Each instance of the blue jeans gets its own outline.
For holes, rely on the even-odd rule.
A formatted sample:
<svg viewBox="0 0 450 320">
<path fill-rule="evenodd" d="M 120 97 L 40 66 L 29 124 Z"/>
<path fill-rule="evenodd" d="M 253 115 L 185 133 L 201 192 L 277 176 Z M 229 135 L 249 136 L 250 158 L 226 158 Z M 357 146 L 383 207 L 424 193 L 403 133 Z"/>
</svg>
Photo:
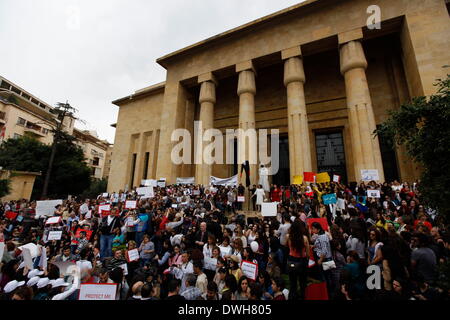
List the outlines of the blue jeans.
<svg viewBox="0 0 450 320">
<path fill-rule="evenodd" d="M 100 256 L 103 260 L 103 258 L 111 257 L 112 255 L 112 246 L 114 235 L 101 235 L 100 238 Z"/>
</svg>

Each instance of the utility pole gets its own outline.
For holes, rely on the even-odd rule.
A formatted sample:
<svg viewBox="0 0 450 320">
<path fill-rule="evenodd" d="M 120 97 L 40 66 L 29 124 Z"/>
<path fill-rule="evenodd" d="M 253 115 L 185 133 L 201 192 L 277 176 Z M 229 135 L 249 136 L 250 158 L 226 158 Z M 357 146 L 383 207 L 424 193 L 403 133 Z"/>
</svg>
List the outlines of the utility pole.
<svg viewBox="0 0 450 320">
<path fill-rule="evenodd" d="M 47 197 L 49 183 L 50 181 L 51 173 L 55 157 L 57 145 L 62 135 L 63 129 L 64 120 L 66 116 L 72 116 L 76 109 L 70 106 L 70 105 L 66 100 L 66 103 L 57 103 L 57 107 L 55 109 L 58 113 L 57 121 L 57 125 L 54 131 L 54 136 L 48 167 L 45 178 L 44 183 L 41 199 L 46 199 Z"/>
</svg>

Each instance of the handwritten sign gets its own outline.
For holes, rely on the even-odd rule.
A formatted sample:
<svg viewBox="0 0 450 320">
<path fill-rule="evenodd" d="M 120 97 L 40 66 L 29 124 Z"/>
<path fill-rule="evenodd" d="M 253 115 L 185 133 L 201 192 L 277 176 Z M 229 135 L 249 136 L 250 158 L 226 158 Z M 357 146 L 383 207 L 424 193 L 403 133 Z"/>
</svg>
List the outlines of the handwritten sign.
<svg viewBox="0 0 450 320">
<path fill-rule="evenodd" d="M 263 202 L 261 206 L 262 210 L 262 212 L 261 212 L 263 217 L 272 217 L 277 216 L 277 202 L 270 202 L 272 203 L 267 202 Z"/>
<path fill-rule="evenodd" d="M 333 182 L 338 183 L 340 183 L 341 177 L 338 175 L 333 175 Z"/>
<path fill-rule="evenodd" d="M 323 204 L 327 205 L 331 204 L 335 204 L 337 203 L 337 199 L 336 194 L 328 194 L 326 195 L 322 195 Z"/>
<path fill-rule="evenodd" d="M 379 174 L 378 170 L 374 169 L 363 169 L 365 170 L 361 170 L 361 180 L 364 181 L 379 181 Z"/>
<path fill-rule="evenodd" d="M 49 218 L 48 218 L 46 222 L 46 224 L 57 224 L 61 222 L 61 217 L 57 216 Z"/>
<path fill-rule="evenodd" d="M 128 199 L 125 203 L 125 209 L 135 209 L 137 206 L 137 201 L 129 200 Z"/>
<path fill-rule="evenodd" d="M 381 198 L 380 191 L 381 190 L 367 190 L 367 196 L 370 198 Z"/>
<path fill-rule="evenodd" d="M 258 270 L 258 265 L 254 263 L 247 261 L 242 261 L 241 266 L 242 273 L 248 278 L 256 281 L 257 274 Z"/>
<path fill-rule="evenodd" d="M 103 204 L 98 206 L 98 212 L 99 214 L 103 214 L 103 212 L 108 212 L 108 214 L 111 210 L 111 205 L 109 204 Z"/>
<path fill-rule="evenodd" d="M 141 199 L 145 199 L 154 197 L 154 193 L 153 188 L 152 186 L 148 187 L 144 187 L 138 188 L 136 189 L 138 196 L 142 197 L 141 198 Z"/>
<path fill-rule="evenodd" d="M 128 253 L 128 258 L 129 262 L 135 261 L 139 260 L 139 253 L 138 249 L 132 249 L 134 250 L 129 250 Z"/>
<path fill-rule="evenodd" d="M 305 182 L 309 182 L 314 183 L 316 179 L 316 174 L 312 172 L 304 172 L 304 176 L 303 179 Z"/>
<path fill-rule="evenodd" d="M 245 202 L 245 196 L 238 196 L 237 198 L 237 202 Z"/>
<path fill-rule="evenodd" d="M 37 201 L 36 206 L 36 216 L 53 216 L 54 213 L 56 209 L 55 207 L 58 205 L 62 205 L 63 201 L 64 200 L 49 200 L 45 201 Z"/>
<path fill-rule="evenodd" d="M 296 185 L 301 185 L 303 182 L 303 176 L 297 175 L 298 176 L 294 176 L 294 179 L 293 184 Z"/>
<path fill-rule="evenodd" d="M 80 284 L 79 300 L 89 300 L 104 301 L 115 300 L 116 296 L 117 284 Z"/>
<path fill-rule="evenodd" d="M 48 235 L 48 236 L 47 240 L 49 241 L 56 240 L 60 240 L 62 236 L 63 231 L 50 231 Z"/>
<path fill-rule="evenodd" d="M 316 182 L 319 183 L 325 183 L 330 182 L 331 179 L 330 178 L 329 174 L 326 172 L 322 173 L 317 174 L 316 178 Z"/>
</svg>

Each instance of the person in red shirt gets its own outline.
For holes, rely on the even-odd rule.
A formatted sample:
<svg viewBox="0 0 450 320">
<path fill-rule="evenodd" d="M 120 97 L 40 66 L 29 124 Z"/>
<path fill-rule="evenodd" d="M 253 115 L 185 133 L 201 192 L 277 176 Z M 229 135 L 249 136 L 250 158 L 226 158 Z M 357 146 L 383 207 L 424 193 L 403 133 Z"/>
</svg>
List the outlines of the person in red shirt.
<svg viewBox="0 0 450 320">
<path fill-rule="evenodd" d="M 430 231 L 431 233 L 432 227 L 431 223 L 427 221 L 427 216 L 425 214 L 421 214 L 418 218 L 414 223 L 414 229 L 417 230 L 417 228 L 421 225 L 422 225 L 428 228 Z"/>
<path fill-rule="evenodd" d="M 274 188 L 271 193 L 271 198 L 272 202 L 280 202 L 280 189 L 278 189 L 277 185 L 274 185 Z"/>
</svg>

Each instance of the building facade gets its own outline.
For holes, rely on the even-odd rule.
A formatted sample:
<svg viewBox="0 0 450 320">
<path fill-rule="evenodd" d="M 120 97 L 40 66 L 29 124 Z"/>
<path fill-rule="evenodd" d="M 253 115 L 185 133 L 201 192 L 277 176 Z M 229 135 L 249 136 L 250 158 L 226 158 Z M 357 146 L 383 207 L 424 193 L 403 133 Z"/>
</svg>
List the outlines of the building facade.
<svg viewBox="0 0 450 320">
<path fill-rule="evenodd" d="M 57 124 L 57 115 L 52 106 L 46 103 L 5 78 L 0 77 L 0 143 L 8 139 L 12 139 L 27 135 L 32 137 L 46 144 L 51 144 L 53 141 L 53 136 L 52 129 L 56 128 Z M 76 138 L 75 143 L 83 149 L 86 161 L 92 170 L 92 177 L 102 179 L 106 153 L 110 145 L 107 141 L 99 139 L 95 132 L 78 130 L 74 126 L 76 120 L 72 117 L 64 117 L 63 130 Z"/>
<path fill-rule="evenodd" d="M 166 82 L 141 89 L 131 95 L 113 102 L 119 109 L 108 191 L 114 191 L 139 185 L 142 179 L 166 178 L 169 183 L 174 183 L 177 177 L 196 177 L 196 183 L 208 184 L 210 175 L 224 178 L 240 172 L 240 163 L 229 164 L 195 165 L 191 151 L 191 163 L 176 164 L 171 159 L 172 149 L 180 142 L 171 140 L 174 129 L 184 128 L 194 135 L 194 121 L 202 120 L 203 129 L 216 128 L 223 132 L 227 129 L 278 129 L 280 133 L 280 169 L 270 182 L 285 185 L 304 172 L 328 172 L 341 175 L 345 181 L 360 181 L 362 169 L 377 169 L 381 180 L 412 180 L 418 177 L 418 169 L 407 157 L 404 148 L 390 149 L 386 142 L 371 134 L 388 116 L 388 110 L 395 109 L 413 97 L 434 94 L 436 79 L 445 77 L 448 72 L 443 66 L 450 65 L 450 26 L 448 0 L 379 0 L 376 4 L 380 8 L 381 22 L 379 29 L 369 24 L 371 0 L 309 0 L 218 35 L 167 55 L 156 61 L 167 70 Z M 254 148 L 242 148 L 244 141 L 235 141 L 235 150 L 247 158 Z M 251 183 L 257 183 L 257 165 L 251 165 Z"/>
</svg>

